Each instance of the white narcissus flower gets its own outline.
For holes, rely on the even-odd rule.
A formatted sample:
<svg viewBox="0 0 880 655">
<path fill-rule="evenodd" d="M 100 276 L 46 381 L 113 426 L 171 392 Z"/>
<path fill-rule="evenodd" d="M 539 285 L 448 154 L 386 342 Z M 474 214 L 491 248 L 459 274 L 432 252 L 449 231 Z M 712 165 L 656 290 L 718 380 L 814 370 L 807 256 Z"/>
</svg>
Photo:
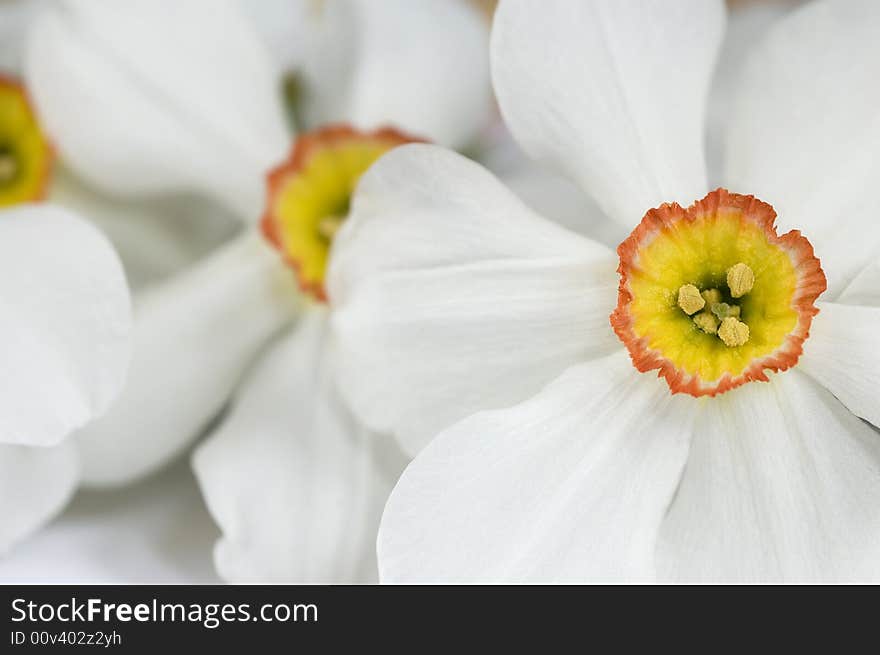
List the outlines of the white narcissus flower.
<svg viewBox="0 0 880 655">
<path fill-rule="evenodd" d="M 723 29 L 723 4 L 693 0 L 632 3 L 505 0 L 496 13 L 492 37 L 493 80 L 505 120 L 527 152 L 575 180 L 615 220 L 635 231 L 615 252 L 536 216 L 480 166 L 433 145 L 406 145 L 381 158 L 362 179 L 349 219 L 337 238 L 328 283 L 339 346 L 340 388 L 372 429 L 394 432 L 416 457 L 391 495 L 379 533 L 379 567 L 384 581 L 608 581 L 635 580 L 760 581 L 870 580 L 880 578 L 880 436 L 878 324 L 880 320 L 878 206 L 872 183 L 880 175 L 878 101 L 880 6 L 867 0 L 819 0 L 784 17 L 750 53 L 726 128 L 725 185 L 773 203 L 782 227 L 777 234 L 774 209 L 760 200 L 719 190 L 688 207 L 708 191 L 703 142 L 707 90 Z"/>
<path fill-rule="evenodd" d="M 349 196 L 361 172 L 383 151 L 408 138 L 388 125 L 459 148 L 471 142 L 489 117 L 488 30 L 481 16 L 465 3 L 436 0 L 421 3 L 346 1 L 310 3 L 303 13 L 318 36 L 291 60 L 277 61 L 235 2 L 194 1 L 66 2 L 56 4 L 35 26 L 27 43 L 26 78 L 47 130 L 72 168 L 96 186 L 118 194 L 150 194 L 171 188 L 194 190 L 225 203 L 242 217 L 244 233 L 216 255 L 136 297 L 135 355 L 126 389 L 111 414 L 78 435 L 86 484 L 115 486 L 152 472 L 180 452 L 215 418 L 239 386 L 246 368 L 252 367 L 217 435 L 196 455 L 196 468 L 210 507 L 225 533 L 216 554 L 221 574 L 229 580 L 306 581 L 358 580 L 376 577 L 373 546 L 379 510 L 404 460 L 358 425 L 336 395 L 331 373 L 332 346 L 323 327 L 332 308 L 323 303 L 323 274 L 335 225 L 345 217 Z M 287 127 L 281 99 L 282 65 L 291 66 L 299 96 L 295 116 L 305 131 L 297 138 Z M 276 169 L 265 224 L 283 257 L 255 229 L 266 205 L 266 173 L 289 153 L 291 159 Z M 298 268 L 302 285 L 311 295 L 300 294 L 285 259 Z M 344 121 L 354 126 L 317 129 L 326 120 Z M 299 311 L 305 314 L 301 326 L 287 330 Z M 311 511 L 317 501 L 328 503 L 320 513 Z"/>
<path fill-rule="evenodd" d="M 99 227 L 110 239 L 122 261 L 130 287 L 137 289 L 177 271 L 212 249 L 229 236 L 234 219 L 216 206 L 182 194 L 168 194 L 161 198 L 123 199 L 102 194 L 84 184 L 56 154 L 42 179 L 44 186 L 39 195 L 30 200 L 43 200 L 66 207 Z M 26 38 L 30 27 L 48 3 L 44 0 L 8 0 L 0 5 L 0 93 L 6 98 L 27 98 L 22 71 Z M 41 126 L 34 124 L 27 131 L 42 133 Z M 12 116 L 6 113 L 3 118 L 5 123 L 11 122 Z M 25 140 L 31 137 L 25 133 L 16 137 Z M 8 130 L 10 124 L 0 125 L 0 130 Z"/>
<path fill-rule="evenodd" d="M 0 560 L 0 584 L 214 584 L 219 581 L 210 556 L 218 531 L 204 505 L 188 462 L 181 460 L 159 474 L 110 494 L 98 491 L 84 491 L 77 494 L 63 513 Z"/>
<path fill-rule="evenodd" d="M 47 205 L 24 204 L 0 209 L 0 369 L 0 553 L 30 533 L 61 509 L 75 489 L 80 475 L 75 449 L 68 435 L 106 411 L 123 385 L 129 355 L 130 303 L 122 267 L 110 244 L 95 228 L 63 208 Z M 0 148 L 0 206 L 8 193 L 28 171 L 5 175 L 15 166 L 28 164 L 28 158 Z M 0 101 L 0 115 L 10 109 Z"/>
<path fill-rule="evenodd" d="M 0 329 L 3 345 L 0 351 L 0 474 L 0 554 L 30 533 L 61 509 L 77 485 L 80 475 L 78 457 L 67 435 L 104 413 L 121 387 L 128 361 L 130 304 L 125 277 L 116 254 L 105 238 L 93 227 L 68 210 L 56 206 L 31 204 L 44 196 L 52 166 L 52 153 L 36 122 L 30 103 L 19 84 L 0 74 Z"/>
<path fill-rule="evenodd" d="M 39 338 L 25 347 L 4 352 L 5 380 L 23 395 L 7 395 L 0 421 L 20 422 L 69 417 L 70 425 L 53 431 L 65 435 L 105 415 L 111 396 L 116 397 L 129 361 L 128 347 L 109 343 L 114 330 L 128 330 L 130 303 L 126 283 L 134 287 L 185 265 L 208 243 L 217 241 L 224 227 L 215 209 L 207 230 L 189 219 L 208 210 L 190 198 L 168 197 L 151 201 L 124 201 L 104 196 L 82 185 L 59 161 L 42 128 L 21 78 L 23 36 L 45 3 L 11 1 L 0 8 L 0 166 L 0 206 L 5 226 L 3 247 L 22 256 L 8 259 L 7 285 L 27 281 L 17 292 L 33 296 L 33 302 L 57 303 L 53 313 L 21 317 L 21 326 L 8 317 L 21 308 L 13 287 L 4 287 L 10 294 L 0 299 L 9 329 L 29 330 Z M 71 437 L 48 447 L 0 446 L 0 506 L 5 518 L 0 534 L 0 555 L 44 524 L 64 507 L 85 476 L 79 441 Z M 40 359 L 31 366 L 32 377 L 18 379 L 26 358 Z M 103 230 L 122 260 L 123 271 L 110 243 L 84 220 Z M 94 379 L 89 379 L 86 358 L 93 357 Z M 53 262 L 58 273 L 42 271 L 45 261 Z M 27 320 L 49 324 L 38 329 L 22 324 Z M 106 310 L 99 310 L 100 294 L 105 293 Z M 106 383 L 107 390 L 94 389 L 88 399 L 89 388 Z M 28 438 L 28 431 L 17 425 L 22 440 Z M 69 283 L 58 285 L 59 276 L 69 276 Z M 64 319 L 69 304 L 76 312 Z M 32 407 L 25 408 L 23 398 L 30 397 Z M 29 226 L 15 228 L 30 217 Z M 70 343 L 55 343 L 63 336 Z M 109 372 L 102 383 L 101 371 Z M 52 299 L 56 293 L 64 302 Z"/>
</svg>

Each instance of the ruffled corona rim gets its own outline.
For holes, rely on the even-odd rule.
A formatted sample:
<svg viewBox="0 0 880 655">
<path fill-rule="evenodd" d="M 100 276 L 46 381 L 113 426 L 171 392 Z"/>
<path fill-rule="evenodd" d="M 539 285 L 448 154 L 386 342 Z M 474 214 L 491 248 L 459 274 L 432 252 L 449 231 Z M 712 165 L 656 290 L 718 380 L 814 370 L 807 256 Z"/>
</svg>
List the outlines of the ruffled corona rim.
<svg viewBox="0 0 880 655">
<path fill-rule="evenodd" d="M 286 262 L 295 270 L 301 290 L 320 301 L 326 301 L 324 277 L 331 239 L 321 231 L 321 222 L 329 217 L 344 219 L 358 179 L 377 158 L 392 148 L 407 143 L 424 141 L 391 127 L 385 127 L 371 131 L 362 131 L 347 125 L 340 124 L 326 126 L 299 136 L 292 148 L 288 159 L 270 171 L 267 177 L 267 206 L 261 221 L 261 228 L 264 235 L 282 254 Z"/>
<path fill-rule="evenodd" d="M 14 157 L 17 170 L 14 180 L 6 184 L 0 184 L 0 208 L 17 204 L 44 200 L 48 191 L 54 160 L 54 151 L 40 128 L 34 108 L 23 85 L 12 77 L 0 73 L 0 154 L 10 154 Z"/>
<path fill-rule="evenodd" d="M 809 241 L 796 230 L 777 236 L 774 207 L 750 195 L 741 195 L 719 188 L 686 209 L 672 202 L 648 211 L 633 232 L 618 246 L 620 280 L 617 306 L 610 318 L 613 329 L 629 351 L 634 366 L 642 373 L 657 369 L 673 393 L 686 393 L 696 397 L 718 395 L 751 381 L 768 381 L 767 372 L 785 371 L 797 363 L 817 309 L 814 303 L 827 286 L 825 275 Z M 755 341 L 740 348 L 728 348 L 716 339 L 700 332 L 675 305 L 675 290 L 682 284 L 703 281 L 713 285 L 721 273 L 738 261 L 747 260 L 758 275 L 753 300 L 743 306 L 744 321 L 751 321 Z"/>
</svg>

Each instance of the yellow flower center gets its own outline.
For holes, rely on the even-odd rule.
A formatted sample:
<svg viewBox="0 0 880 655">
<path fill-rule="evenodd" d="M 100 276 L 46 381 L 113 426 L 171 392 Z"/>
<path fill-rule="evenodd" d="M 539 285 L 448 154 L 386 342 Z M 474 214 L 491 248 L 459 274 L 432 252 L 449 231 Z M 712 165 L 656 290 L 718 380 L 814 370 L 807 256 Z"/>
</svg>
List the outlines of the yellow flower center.
<svg viewBox="0 0 880 655">
<path fill-rule="evenodd" d="M 40 129 L 22 86 L 10 79 L 0 75 L 0 208 L 40 199 L 44 196 L 52 164 L 52 151 Z"/>
<path fill-rule="evenodd" d="M 673 391 L 712 396 L 753 380 L 768 380 L 765 371 L 783 371 L 796 363 L 816 309 L 813 302 L 825 289 L 825 277 L 809 243 L 797 230 L 778 237 L 774 224 L 776 215 L 771 206 L 750 196 L 737 195 L 719 188 L 688 209 L 670 203 L 649 211 L 635 231 L 619 246 L 621 280 L 618 306 L 611 318 L 614 329 L 629 350 L 634 364 L 641 371 L 658 369 Z"/>
<path fill-rule="evenodd" d="M 376 159 L 395 146 L 419 140 L 394 130 L 386 128 L 370 132 L 359 131 L 347 126 L 329 126 L 300 136 L 293 148 L 290 157 L 269 174 L 267 209 L 262 221 L 263 232 L 297 271 L 301 288 L 320 300 L 326 300 L 323 283 L 331 244 L 334 236 L 348 215 L 351 196 L 360 177 Z"/>
<path fill-rule="evenodd" d="M 687 315 L 692 316 L 694 324 L 707 334 L 717 335 L 726 346 L 733 347 L 742 346 L 749 340 L 750 332 L 747 324 L 740 320 L 741 310 L 740 305 L 723 302 L 724 292 L 714 288 L 702 291 L 692 284 L 685 284 L 678 289 L 678 305 Z M 726 294 L 732 299 L 742 298 L 753 288 L 755 279 L 753 270 L 747 265 L 741 262 L 727 270 L 727 285 Z"/>
</svg>

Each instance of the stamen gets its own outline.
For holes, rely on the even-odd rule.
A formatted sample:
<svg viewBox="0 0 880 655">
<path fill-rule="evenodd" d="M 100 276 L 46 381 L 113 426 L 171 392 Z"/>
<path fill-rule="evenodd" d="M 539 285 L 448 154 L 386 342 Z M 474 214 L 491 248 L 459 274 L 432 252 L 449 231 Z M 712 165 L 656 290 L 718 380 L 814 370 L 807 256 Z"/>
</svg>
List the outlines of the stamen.
<svg viewBox="0 0 880 655">
<path fill-rule="evenodd" d="M 0 184 L 5 184 L 13 180 L 17 175 L 19 168 L 17 159 L 10 153 L 0 152 Z"/>
<path fill-rule="evenodd" d="M 701 310 L 705 306 L 706 302 L 697 287 L 691 284 L 687 284 L 680 287 L 678 291 L 678 305 L 686 314 L 691 315 Z"/>
<path fill-rule="evenodd" d="M 717 333 L 719 322 L 718 318 L 710 312 L 706 311 L 703 311 L 694 316 L 693 321 L 701 330 L 708 334 L 712 334 L 713 335 Z"/>
<path fill-rule="evenodd" d="M 753 289 L 755 278 L 754 273 L 750 267 L 742 262 L 736 264 L 727 271 L 727 283 L 733 298 L 738 298 L 743 296 Z"/>
<path fill-rule="evenodd" d="M 346 216 L 332 214 L 334 215 L 327 215 L 321 218 L 318 223 L 318 231 L 321 236 L 329 240 L 332 240 L 344 221 Z"/>
<path fill-rule="evenodd" d="M 722 321 L 717 333 L 720 339 L 729 347 L 736 347 L 741 346 L 748 342 L 749 338 L 749 326 L 733 317 L 727 317 Z"/>
</svg>

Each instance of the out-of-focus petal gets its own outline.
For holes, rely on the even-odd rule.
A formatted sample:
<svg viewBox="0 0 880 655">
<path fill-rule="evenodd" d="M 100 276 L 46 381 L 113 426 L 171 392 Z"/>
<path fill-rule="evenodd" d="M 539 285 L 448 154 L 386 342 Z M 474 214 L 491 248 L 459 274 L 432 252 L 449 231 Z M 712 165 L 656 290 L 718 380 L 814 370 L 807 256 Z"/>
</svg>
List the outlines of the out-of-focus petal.
<svg viewBox="0 0 880 655">
<path fill-rule="evenodd" d="M 36 447 L 0 445 L 0 520 L 0 555 L 5 555 L 8 549 L 46 523 L 63 508 L 75 491 L 78 479 L 77 451 L 69 441 L 53 447 Z M 0 582 L 9 582 L 4 576 L 0 575 Z"/>
<path fill-rule="evenodd" d="M 316 36 L 320 23 L 320 4 L 314 0 L 237 0 L 259 33 L 265 45 L 274 56 L 277 63 L 285 71 L 292 71 L 302 65 L 311 42 Z M 336 44 L 336 48 L 343 48 L 345 44 Z M 338 0 L 334 0 L 333 4 L 338 4 Z"/>
<path fill-rule="evenodd" d="M 130 355 L 131 303 L 122 267 L 109 242 L 98 230 L 67 210 L 52 205 L 23 205 L 0 211 L 0 341 L 3 345 L 0 362 L 0 444 L 56 445 L 72 431 L 105 412 L 122 387 Z"/>
<path fill-rule="evenodd" d="M 46 0 L 6 0 L 0 3 L 0 72 L 17 73 L 21 71 L 25 38 L 29 25 Z"/>
<path fill-rule="evenodd" d="M 209 584 L 218 582 L 211 559 L 211 545 L 217 536 L 217 529 L 204 506 L 191 471 L 184 461 L 167 472 L 143 482 L 112 493 L 85 491 L 78 493 L 62 514 L 50 524 L 0 559 L 0 582 L 7 584 Z"/>
<path fill-rule="evenodd" d="M 460 0 L 425 0 L 415 3 L 408 0 L 346 0 L 324 5 L 319 36 L 311 47 L 303 67 L 305 115 L 310 124 L 331 121 L 347 121 L 367 130 L 387 124 L 451 147 L 466 147 L 487 123 L 490 115 L 491 97 L 488 56 L 488 30 L 486 22 L 475 8 Z"/>
<path fill-rule="evenodd" d="M 224 532 L 215 550 L 216 565 L 223 578 L 236 583 L 343 583 L 376 581 L 375 540 L 382 508 L 405 462 L 391 439 L 376 437 L 355 421 L 335 391 L 326 309 L 314 308 L 306 314 L 295 332 L 282 338 L 266 355 L 251 375 L 222 426 L 195 453 L 194 466 L 210 509 Z"/>
<path fill-rule="evenodd" d="M 123 393 L 107 415 L 79 432 L 76 437 L 83 462 L 84 483 L 97 486 L 111 486 L 129 482 L 158 468 L 184 449 L 223 407 L 243 373 L 270 338 L 293 317 L 298 298 L 293 273 L 281 264 L 280 257 L 256 234 L 246 234 L 191 269 L 136 296 L 133 363 Z"/>
<path fill-rule="evenodd" d="M 122 261 L 130 287 L 136 291 L 184 269 L 228 241 L 241 226 L 235 215 L 218 205 L 201 198 L 181 194 L 145 199 L 126 199 L 112 197 L 99 193 L 81 182 L 69 171 L 62 167 L 56 167 L 47 200 L 73 210 L 100 228 L 112 243 Z"/>
<path fill-rule="evenodd" d="M 705 194 L 707 185 L 704 151 L 704 123 L 710 80 L 723 31 L 724 5 L 716 0 L 653 1 L 636 3 L 602 0 L 588 2 L 508 0 L 500 4 L 495 14 L 491 47 L 493 80 L 503 115 L 516 138 L 536 160 L 568 175 L 593 197 L 609 216 L 627 227 L 634 226 L 647 210 L 664 202 L 677 201 L 686 205 Z"/>
<path fill-rule="evenodd" d="M 43 124 L 68 164 L 94 184 L 111 193 L 137 194 L 194 189 L 220 199 L 245 219 L 257 221 L 263 205 L 264 173 L 286 154 L 289 142 L 280 95 L 280 70 L 235 2 L 224 0 L 134 0 L 124 3 L 65 0 L 54 4 L 37 20 L 29 36 L 25 58 L 25 74 Z"/>
</svg>

